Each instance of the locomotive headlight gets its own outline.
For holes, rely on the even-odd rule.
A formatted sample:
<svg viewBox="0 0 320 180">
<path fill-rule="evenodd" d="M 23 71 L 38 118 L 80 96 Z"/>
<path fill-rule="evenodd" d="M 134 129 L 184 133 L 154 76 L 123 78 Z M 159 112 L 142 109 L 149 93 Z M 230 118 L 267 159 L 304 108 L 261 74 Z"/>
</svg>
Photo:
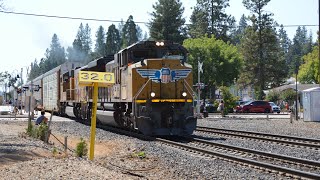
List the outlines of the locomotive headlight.
<svg viewBox="0 0 320 180">
<path fill-rule="evenodd" d="M 153 92 L 150 93 L 151 97 L 155 97 L 155 93 Z"/>
<path fill-rule="evenodd" d="M 182 94 L 183 97 L 186 97 L 187 95 L 186 91 L 185 93 L 184 91 Z"/>
<path fill-rule="evenodd" d="M 164 42 L 156 42 L 156 46 L 164 46 Z"/>
</svg>

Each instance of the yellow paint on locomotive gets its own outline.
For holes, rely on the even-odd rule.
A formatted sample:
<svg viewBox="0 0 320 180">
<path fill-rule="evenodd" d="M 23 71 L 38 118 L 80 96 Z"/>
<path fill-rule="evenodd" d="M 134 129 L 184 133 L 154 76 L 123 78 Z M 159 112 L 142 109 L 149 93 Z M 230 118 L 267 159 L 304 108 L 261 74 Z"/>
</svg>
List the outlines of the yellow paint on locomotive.
<svg viewBox="0 0 320 180">
<path fill-rule="evenodd" d="M 136 100 L 144 100 L 150 98 L 150 93 L 154 91 L 155 97 L 151 98 L 160 100 L 154 102 L 164 102 L 160 99 L 165 99 L 169 101 L 175 101 L 172 99 L 187 99 L 189 102 L 193 100 L 192 94 L 189 93 L 184 85 L 184 79 L 191 87 L 193 82 L 192 76 L 192 72 L 189 73 L 186 78 L 182 78 L 174 82 L 162 83 L 158 82 L 154 82 L 148 78 L 143 78 L 137 71 L 137 69 L 155 69 L 159 70 L 162 68 L 169 68 L 170 70 L 189 69 L 193 69 L 189 64 L 182 65 L 179 60 L 174 59 L 152 59 L 148 60 L 144 60 L 145 66 L 142 66 L 140 62 L 137 63 L 130 66 L 132 78 L 132 98 L 138 93 L 140 88 L 148 81 L 148 83 L 145 87 L 137 97 Z M 187 96 L 183 98 L 182 93 L 187 91 Z M 142 101 L 139 102 L 142 103 Z M 138 102 L 140 101 L 135 101 Z"/>
</svg>

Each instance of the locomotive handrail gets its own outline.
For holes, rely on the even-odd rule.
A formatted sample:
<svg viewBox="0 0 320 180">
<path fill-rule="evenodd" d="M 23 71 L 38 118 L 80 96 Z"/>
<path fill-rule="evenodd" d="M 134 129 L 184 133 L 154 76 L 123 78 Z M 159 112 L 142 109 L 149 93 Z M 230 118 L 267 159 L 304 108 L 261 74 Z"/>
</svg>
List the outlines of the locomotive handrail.
<svg viewBox="0 0 320 180">
<path fill-rule="evenodd" d="M 186 88 L 188 92 L 192 95 L 192 94 L 196 94 L 196 95 L 198 94 L 194 91 L 193 90 L 186 80 L 184 78 L 185 85 L 187 85 L 187 88 Z M 191 89 L 192 93 L 190 93 L 190 91 Z M 188 89 L 189 87 L 190 89 L 190 90 Z"/>
<path fill-rule="evenodd" d="M 151 79 L 148 79 L 148 80 L 139 90 L 133 98 L 133 111 L 135 117 L 136 115 L 136 99 L 142 91 L 144 88 L 148 83 Z"/>
</svg>

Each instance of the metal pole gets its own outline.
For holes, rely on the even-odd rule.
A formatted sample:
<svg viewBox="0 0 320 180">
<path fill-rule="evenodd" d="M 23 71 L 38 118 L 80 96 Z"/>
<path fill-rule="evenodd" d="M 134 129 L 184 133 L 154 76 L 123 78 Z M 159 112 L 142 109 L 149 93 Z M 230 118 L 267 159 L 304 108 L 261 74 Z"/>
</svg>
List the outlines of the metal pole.
<svg viewBox="0 0 320 180">
<path fill-rule="evenodd" d="M 295 117 L 297 121 L 298 119 L 298 88 L 297 81 L 298 83 L 297 78 L 298 71 L 297 69 L 296 76 L 296 96 L 295 111 Z"/>
<path fill-rule="evenodd" d="M 197 106 L 197 116 L 201 115 L 200 114 L 200 92 L 201 94 L 200 87 L 200 67 L 199 69 L 200 62 L 198 57 L 198 87 L 197 85 L 198 91 Z"/>
<path fill-rule="evenodd" d="M 94 149 L 95 141 L 96 125 L 96 117 L 97 107 L 98 91 L 98 83 L 94 82 L 93 93 L 92 113 L 91 118 L 91 127 L 90 144 L 90 150 L 89 159 L 92 160 L 93 160 L 94 156 Z"/>
<path fill-rule="evenodd" d="M 22 76 L 23 72 L 23 68 L 21 68 L 21 74 L 20 79 L 21 77 L 20 81 L 21 79 L 21 83 L 20 87 L 21 85 L 20 98 L 20 115 L 23 115 L 22 108 L 22 92 L 23 78 Z"/>
<path fill-rule="evenodd" d="M 320 87 L 320 11 L 319 13 L 320 9 L 319 8 L 320 4 L 320 0 L 318 0 L 318 22 L 319 20 L 318 25 L 318 58 L 319 62 L 318 67 L 318 81 Z"/>
<path fill-rule="evenodd" d="M 7 102 L 7 83 L 5 83 L 5 91 L 4 95 L 5 99 L 5 105 Z"/>
<path fill-rule="evenodd" d="M 30 91 L 31 93 L 29 97 L 29 105 L 28 110 L 29 108 L 28 117 L 28 125 L 31 126 L 31 114 L 30 116 L 31 110 L 31 102 L 33 94 L 33 82 L 31 79 Z"/>
</svg>

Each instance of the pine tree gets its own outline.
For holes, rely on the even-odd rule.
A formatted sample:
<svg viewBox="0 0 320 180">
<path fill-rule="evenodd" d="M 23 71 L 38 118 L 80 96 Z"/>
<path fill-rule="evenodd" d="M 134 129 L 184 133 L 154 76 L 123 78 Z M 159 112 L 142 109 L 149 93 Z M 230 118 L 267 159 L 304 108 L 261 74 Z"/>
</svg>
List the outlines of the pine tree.
<svg viewBox="0 0 320 180">
<path fill-rule="evenodd" d="M 143 31 L 139 25 L 136 25 L 137 34 L 136 35 L 138 39 L 138 41 L 139 41 L 143 40 L 144 36 L 143 38 Z"/>
<path fill-rule="evenodd" d="M 120 37 L 119 32 L 116 28 L 114 24 L 113 24 L 109 26 L 107 34 L 106 43 L 106 54 L 109 55 L 114 54 L 120 50 L 120 41 L 121 41 Z"/>
<path fill-rule="evenodd" d="M 239 24 L 237 28 L 234 29 L 236 30 L 231 30 L 231 33 L 232 43 L 236 45 L 241 43 L 241 39 L 243 36 L 245 32 L 245 30 L 247 27 L 248 26 L 247 19 L 244 14 L 243 14 L 240 19 Z"/>
<path fill-rule="evenodd" d="M 274 20 L 272 18 L 272 14 L 264 12 L 264 8 L 270 0 L 244 0 L 243 3 L 246 8 L 251 11 L 250 19 L 252 24 L 246 29 L 244 37 L 241 43 L 241 50 L 244 57 L 244 69 L 240 77 L 240 83 L 247 85 L 253 84 L 256 92 L 257 99 L 263 99 L 264 95 L 263 90 L 276 86 L 280 85 L 286 77 L 285 66 L 285 60 L 282 53 L 277 36 L 276 29 L 274 28 L 275 24 Z"/>
<path fill-rule="evenodd" d="M 3 0 L 0 0 L 0 10 L 5 10 L 5 6 L 4 5 Z"/>
<path fill-rule="evenodd" d="M 297 71 L 302 63 L 302 57 L 312 51 L 312 36 L 311 34 L 311 40 L 309 35 L 309 38 L 307 38 L 307 31 L 305 27 L 301 27 L 299 26 L 296 31 L 296 33 L 293 39 L 292 45 L 289 48 L 288 56 L 289 62 L 288 61 L 289 71 L 289 75 L 293 75 L 297 73 Z"/>
<path fill-rule="evenodd" d="M 106 36 L 104 28 L 101 26 L 100 25 L 96 33 L 96 37 L 95 52 L 97 55 L 98 56 L 105 56 L 106 54 L 106 41 L 105 34 Z"/>
<path fill-rule="evenodd" d="M 73 42 L 72 47 L 68 47 L 67 49 L 68 55 L 68 59 L 69 61 L 88 62 L 89 60 L 89 55 L 91 51 L 91 43 L 92 45 L 91 36 L 91 30 L 88 24 L 86 24 L 85 28 L 84 28 L 82 23 L 81 23 L 78 30 L 75 40 Z"/>
<path fill-rule="evenodd" d="M 63 47 L 61 47 L 58 37 L 55 33 L 52 38 L 51 44 L 50 47 L 48 54 L 47 61 L 49 61 L 56 66 L 57 66 L 64 63 L 66 59 L 65 55 L 65 51 Z M 50 67 L 53 68 L 55 67 Z"/>
<path fill-rule="evenodd" d="M 174 42 L 181 43 L 181 45 L 186 36 L 185 28 L 183 26 L 185 22 L 185 20 L 183 17 L 184 8 L 182 7 L 182 3 L 178 0 L 158 0 L 153 6 L 154 11 L 150 14 L 152 18 L 148 25 L 150 30 L 150 35 L 152 39 L 157 40 L 170 40 Z"/>
<path fill-rule="evenodd" d="M 84 53 L 88 56 L 91 51 L 92 40 L 91 39 L 91 29 L 87 23 L 84 30 L 84 32 L 82 41 L 83 49 Z"/>
<path fill-rule="evenodd" d="M 290 61 L 289 56 L 289 49 L 291 45 L 291 40 L 289 39 L 287 34 L 285 30 L 284 29 L 283 25 L 281 23 L 278 33 L 279 44 L 282 51 L 283 57 L 285 60 L 286 65 L 285 68 L 286 72 L 288 72 L 289 68 L 287 65 L 289 62 Z M 287 73 L 287 77 L 289 74 L 290 73 Z"/>
<path fill-rule="evenodd" d="M 206 34 L 211 34 L 209 30 L 209 12 L 205 10 L 206 8 L 201 7 L 200 4 L 197 4 L 194 8 L 193 12 L 190 18 L 191 23 L 189 26 L 189 30 L 188 34 L 189 34 L 191 38 L 196 38 L 204 36 Z"/>
<path fill-rule="evenodd" d="M 133 16 L 131 14 L 128 19 L 124 25 L 122 31 L 122 46 L 123 48 L 128 46 L 138 41 L 136 25 L 133 20 Z"/>
<path fill-rule="evenodd" d="M 202 36 L 206 33 L 209 35 L 213 35 L 217 38 L 226 41 L 231 40 L 227 33 L 230 32 L 235 25 L 235 21 L 234 17 L 225 13 L 225 8 L 229 7 L 229 0 L 197 0 L 197 4 L 191 16 L 191 23 L 189 33 L 190 37 L 197 37 Z"/>
</svg>

